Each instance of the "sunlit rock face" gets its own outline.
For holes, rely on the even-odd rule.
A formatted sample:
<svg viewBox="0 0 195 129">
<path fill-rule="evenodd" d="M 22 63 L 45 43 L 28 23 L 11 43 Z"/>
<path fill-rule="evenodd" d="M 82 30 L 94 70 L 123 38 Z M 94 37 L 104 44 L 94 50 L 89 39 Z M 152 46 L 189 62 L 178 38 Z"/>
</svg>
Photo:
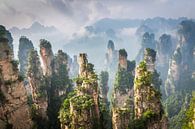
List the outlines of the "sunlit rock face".
<svg viewBox="0 0 195 129">
<path fill-rule="evenodd" d="M 169 67 L 168 74 L 165 84 L 165 87 L 166 95 L 169 95 L 175 92 L 175 91 L 187 89 L 192 89 L 194 88 L 190 86 L 194 83 L 193 75 L 195 70 L 194 54 L 195 42 L 195 23 L 192 21 L 188 21 L 188 20 L 180 23 L 178 30 L 179 43 L 169 63 Z"/>
<path fill-rule="evenodd" d="M 19 39 L 19 46 L 18 57 L 20 65 L 20 74 L 25 76 L 26 74 L 27 65 L 29 52 L 33 49 L 34 49 L 33 44 L 27 37 L 23 36 Z"/>
<path fill-rule="evenodd" d="M 145 32 L 142 37 L 141 44 L 141 48 L 136 58 L 136 62 L 138 63 L 143 59 L 144 51 L 146 48 L 150 48 L 155 50 L 156 48 L 156 44 L 157 44 L 155 40 L 155 35 L 153 33 Z"/>
<path fill-rule="evenodd" d="M 150 129 L 167 129 L 167 119 L 165 116 L 164 112 L 160 99 L 161 99 L 161 95 L 160 91 L 155 87 L 160 87 L 155 85 L 159 85 L 161 83 L 157 83 L 155 82 L 160 80 L 153 77 L 156 74 L 155 69 L 154 62 L 155 64 L 156 53 L 154 50 L 150 49 L 146 49 L 144 56 L 144 61 L 140 63 L 136 69 L 135 75 L 134 86 L 134 104 L 135 118 L 136 120 L 144 122 L 144 124 L 145 128 Z"/>
<path fill-rule="evenodd" d="M 13 60 L 13 54 L 12 48 L 11 48 L 7 38 L 6 37 L 2 37 L 1 32 L 0 37 L 0 92 L 1 96 L 0 103 L 0 119 L 1 117 L 0 124 L 0 128 L 3 129 L 11 128 L 16 129 L 28 129 L 32 128 L 32 123 L 30 113 L 30 109 L 27 103 L 27 96 L 26 91 L 23 84 L 23 80 L 20 75 L 19 77 L 18 70 L 18 65 L 17 61 Z"/>
<path fill-rule="evenodd" d="M 69 104 L 61 108 L 60 113 L 61 128 L 64 129 L 79 129 L 77 128 L 91 129 L 95 128 L 99 129 L 100 121 L 99 99 L 98 88 L 97 76 L 94 71 L 93 66 L 94 68 L 93 64 L 89 63 L 88 64 L 87 56 L 85 53 L 81 53 L 80 55 L 79 53 L 79 73 L 78 77 L 76 81 L 76 88 L 73 92 L 71 97 L 64 100 Z M 64 119 L 63 115 L 65 114 L 68 116 Z"/>
<path fill-rule="evenodd" d="M 29 84 L 31 89 L 32 99 L 33 104 L 36 108 L 36 111 L 37 115 L 40 119 L 40 120 L 44 121 L 48 119 L 47 112 L 48 102 L 47 93 L 44 80 L 43 73 L 42 68 L 41 70 L 41 65 L 40 60 L 38 54 L 36 50 L 31 50 L 29 53 L 28 61 L 27 76 Z M 43 121 L 42 123 L 44 123 Z"/>
<path fill-rule="evenodd" d="M 97 75 L 95 75 L 93 67 L 94 67 L 93 64 L 89 63 L 88 64 L 87 56 L 84 52 L 83 54 L 80 54 L 79 57 L 79 76 L 83 78 L 87 78 L 92 79 L 94 78 L 94 82 L 93 80 L 92 84 L 89 84 L 84 81 L 83 80 L 82 87 L 86 88 L 86 92 L 90 94 L 91 95 L 92 95 L 95 105 L 94 104 L 95 108 L 96 116 L 99 120 L 99 113 L 98 98 L 98 84 L 96 79 L 93 77 Z"/>
<path fill-rule="evenodd" d="M 52 48 L 50 42 L 46 40 L 42 39 L 40 41 L 40 52 L 41 58 L 43 65 L 43 74 L 46 76 L 51 76 L 52 74 L 52 65 L 54 57 L 52 50 Z"/>
<path fill-rule="evenodd" d="M 112 121 L 113 129 L 124 129 L 128 128 L 129 123 L 132 119 L 133 121 L 133 87 L 134 71 L 135 65 L 135 61 L 131 61 L 133 62 L 127 60 L 127 51 L 126 53 L 125 49 L 122 49 L 120 50 L 119 51 L 119 59 L 118 70 L 116 74 L 115 80 L 114 89 L 112 96 Z"/>
</svg>

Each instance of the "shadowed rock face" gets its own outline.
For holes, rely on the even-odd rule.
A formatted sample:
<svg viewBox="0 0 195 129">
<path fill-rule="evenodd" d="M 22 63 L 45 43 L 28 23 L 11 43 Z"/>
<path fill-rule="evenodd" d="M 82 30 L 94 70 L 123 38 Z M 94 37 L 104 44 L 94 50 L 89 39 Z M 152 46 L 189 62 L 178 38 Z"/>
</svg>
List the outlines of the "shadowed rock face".
<svg viewBox="0 0 195 129">
<path fill-rule="evenodd" d="M 165 83 L 164 85 L 164 83 L 166 79 L 168 74 L 169 64 L 170 57 L 172 56 L 173 52 L 173 45 L 171 37 L 171 35 L 163 34 L 159 39 L 158 43 L 157 44 L 157 51 L 156 49 L 157 53 L 156 64 L 157 68 L 161 74 L 160 73 L 161 77 L 161 78 L 163 82 L 163 90 L 164 88 Z"/>
<path fill-rule="evenodd" d="M 53 54 L 50 42 L 46 40 L 42 39 L 40 41 L 40 53 L 43 64 L 43 74 L 46 76 L 51 76 L 52 74 L 52 65 L 54 57 Z"/>
<path fill-rule="evenodd" d="M 19 40 L 19 48 L 18 55 L 20 66 L 20 72 L 22 75 L 26 75 L 26 73 L 28 58 L 29 52 L 33 49 L 34 49 L 32 42 L 27 38 L 24 36 L 22 36 Z"/>
<path fill-rule="evenodd" d="M 67 129 L 71 128 L 75 129 L 82 128 L 88 129 L 97 128 L 99 129 L 100 119 L 99 102 L 97 76 L 94 71 L 93 66 L 93 64 L 89 63 L 88 64 L 87 56 L 84 52 L 79 55 L 79 71 L 78 80 L 76 81 L 76 85 L 77 85 L 73 95 L 69 98 L 65 99 L 65 102 L 69 102 L 68 106 L 66 105 L 61 109 L 60 114 L 63 114 L 67 114 L 69 119 L 60 119 L 62 123 L 61 126 L 62 129 Z"/>
<path fill-rule="evenodd" d="M 48 101 L 46 87 L 45 89 L 45 84 L 43 74 L 41 67 L 40 60 L 38 54 L 36 50 L 31 50 L 29 53 L 28 64 L 27 75 L 29 84 L 31 89 L 32 95 L 33 104 L 37 107 L 36 110 L 37 115 L 42 121 L 43 124 L 45 122 L 43 121 L 48 119 L 47 114 Z"/>
<path fill-rule="evenodd" d="M 165 84 L 165 87 L 166 95 L 169 95 L 175 92 L 175 91 L 187 89 L 188 91 L 188 89 L 192 90 L 194 88 L 190 86 L 194 83 L 193 76 L 193 74 L 195 70 L 194 51 L 195 49 L 195 26 L 195 22 L 191 21 L 184 21 L 182 22 L 181 22 L 179 27 L 178 30 L 178 36 L 180 39 L 179 43 L 169 63 L 169 67 L 168 74 Z"/>
<path fill-rule="evenodd" d="M 11 50 L 13 51 L 13 39 L 11 33 L 7 30 L 6 29 L 4 26 L 0 25 L 0 36 L 1 40 L 5 39 L 8 40 L 8 43 Z"/>
<path fill-rule="evenodd" d="M 112 121 L 113 129 L 124 129 L 128 128 L 129 123 L 132 119 L 133 121 L 133 87 L 133 83 L 134 73 L 135 63 L 133 60 L 132 62 L 127 60 L 127 53 L 125 49 L 120 49 L 119 52 L 119 59 L 118 70 L 116 75 L 115 80 L 114 90 L 112 96 Z"/>
<path fill-rule="evenodd" d="M 138 62 L 138 63 L 143 59 L 144 51 L 146 48 L 154 49 L 155 51 L 156 47 L 155 35 L 152 33 L 151 34 L 147 32 L 145 32 L 142 37 L 142 41 L 140 42 L 142 42 L 140 51 L 139 52 L 136 58 L 136 62 Z"/>
<path fill-rule="evenodd" d="M 119 51 L 115 50 L 114 42 L 111 40 L 108 41 L 107 49 L 106 58 L 105 62 L 106 68 L 109 72 L 115 70 L 117 68 L 118 58 L 118 52 Z"/>
<path fill-rule="evenodd" d="M 29 129 L 32 127 L 32 123 L 30 115 L 30 109 L 27 103 L 27 96 L 26 91 L 24 87 L 23 82 L 21 78 L 18 73 L 18 64 L 13 58 L 12 50 L 7 40 L 0 38 L 0 90 L 2 97 L 1 95 L 0 108 L 0 119 L 1 117 L 0 124 L 0 128 L 3 129 L 11 128 L 16 129 Z"/>
<path fill-rule="evenodd" d="M 156 51 L 152 50 L 154 49 L 146 48 L 144 51 L 144 59 L 146 62 L 147 67 L 148 71 L 154 72 L 155 68 L 156 55 Z"/>
</svg>

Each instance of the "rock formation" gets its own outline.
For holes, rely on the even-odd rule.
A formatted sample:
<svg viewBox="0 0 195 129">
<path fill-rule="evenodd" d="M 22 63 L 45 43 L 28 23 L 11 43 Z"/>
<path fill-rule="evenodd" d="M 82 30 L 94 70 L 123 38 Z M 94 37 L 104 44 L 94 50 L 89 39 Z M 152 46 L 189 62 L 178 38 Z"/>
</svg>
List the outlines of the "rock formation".
<svg viewBox="0 0 195 129">
<path fill-rule="evenodd" d="M 99 76 L 100 79 L 99 84 L 99 91 L 100 91 L 99 95 L 99 99 L 100 115 L 100 122 L 101 126 L 100 124 L 101 129 L 111 129 L 112 125 L 111 120 L 111 116 L 109 108 L 110 104 L 110 102 L 109 102 L 107 97 L 109 88 L 108 85 L 108 83 L 109 75 L 107 71 L 102 71 Z"/>
<path fill-rule="evenodd" d="M 33 112 L 32 116 L 35 123 L 38 128 L 46 129 L 48 127 L 47 124 L 48 119 L 47 112 L 48 105 L 47 88 L 45 83 L 45 79 L 42 72 L 40 60 L 38 54 L 36 50 L 32 50 L 29 52 L 28 63 L 27 74 L 29 85 L 31 89 L 32 99 L 32 105 L 31 105 Z"/>
<path fill-rule="evenodd" d="M 169 65 L 169 61 L 171 54 L 172 56 L 173 47 L 171 37 L 171 35 L 164 34 L 159 38 L 159 42 L 157 44 L 157 69 L 160 71 L 162 80 L 164 81 L 166 78 L 167 77 L 167 73 Z"/>
<path fill-rule="evenodd" d="M 118 52 L 119 51 L 115 50 L 114 42 L 111 40 L 109 40 L 108 43 L 107 47 L 106 60 L 105 59 L 106 64 L 106 68 L 109 72 L 115 69 L 117 69 L 118 59 Z"/>
<path fill-rule="evenodd" d="M 34 49 L 32 42 L 27 38 L 24 36 L 22 36 L 19 40 L 19 46 L 18 57 L 20 65 L 20 74 L 24 76 L 26 76 L 27 69 L 27 65 L 29 52 L 33 49 Z"/>
<path fill-rule="evenodd" d="M 43 74 L 46 76 L 51 76 L 52 74 L 52 65 L 54 57 L 51 47 L 51 46 L 50 42 L 44 39 L 41 39 L 40 42 L 40 53 L 43 65 Z"/>
<path fill-rule="evenodd" d="M 0 34 L 2 38 L 7 38 L 8 39 L 8 43 L 11 50 L 13 51 L 13 39 L 11 33 L 7 30 L 6 29 L 4 26 L 0 25 Z"/>
<path fill-rule="evenodd" d="M 100 91 L 100 95 L 104 102 L 104 103 L 108 103 L 107 94 L 108 94 L 109 86 L 108 88 L 108 83 L 109 75 L 107 71 L 102 71 L 100 74 L 100 85 L 99 83 Z"/>
<path fill-rule="evenodd" d="M 129 123 L 133 118 L 133 111 L 134 113 L 133 106 L 133 83 L 134 75 L 135 61 L 130 62 L 130 61 L 127 60 L 127 51 L 126 53 L 125 49 L 122 49 L 120 50 L 119 51 L 119 60 L 118 71 L 116 75 L 114 89 L 112 101 L 112 121 L 113 129 L 125 129 L 128 127 Z"/>
<path fill-rule="evenodd" d="M 74 55 L 72 63 L 70 69 L 70 77 L 73 78 L 77 76 L 79 72 L 79 65 L 77 59 L 77 55 Z"/>
<path fill-rule="evenodd" d="M 48 89 L 49 102 L 48 111 L 49 120 L 50 128 L 60 128 L 60 123 L 58 117 L 58 113 L 60 109 L 62 102 L 70 91 L 71 91 L 72 87 L 72 82 L 69 78 L 69 66 L 68 68 L 69 62 L 69 56 L 61 50 L 58 50 L 57 54 L 54 57 L 52 63 L 52 75 L 47 77 L 47 82 L 51 84 L 51 85 Z"/>
<path fill-rule="evenodd" d="M 154 50 L 147 48 L 145 51 L 144 57 L 144 61 L 140 63 L 138 67 L 136 69 L 134 85 L 134 102 L 135 118 L 136 122 L 135 123 L 139 121 L 140 123 L 140 127 L 138 128 L 155 129 L 167 129 L 167 118 L 165 117 L 162 105 L 160 101 L 161 97 L 161 93 L 160 93 L 159 89 L 155 88 L 161 83 L 155 83 L 157 82 L 155 81 L 161 81 L 159 79 L 157 80 L 155 76 L 154 77 L 155 71 L 154 63 L 155 61 L 156 53 Z M 135 126 L 139 126 L 137 125 L 135 124 Z"/>
<path fill-rule="evenodd" d="M 187 89 L 187 90 L 191 90 L 195 88 L 192 87 L 193 82 L 194 84 L 194 79 L 193 79 L 195 71 L 195 60 L 194 62 L 195 54 L 195 30 L 195 22 L 191 21 L 182 21 L 180 25 L 178 31 L 179 43 L 169 63 L 170 63 L 169 66 L 168 75 L 167 79 L 165 83 L 165 87 L 166 95 L 169 95 L 175 92 L 175 91 Z"/>
<path fill-rule="evenodd" d="M 92 63 L 88 63 L 88 62 L 86 54 L 80 54 L 79 57 L 79 76 L 76 81 L 77 85 L 77 88 L 73 92 L 69 94 L 69 97 L 65 99 L 61 109 L 59 119 L 60 117 L 61 127 L 63 129 L 75 129 L 82 128 L 86 129 L 99 128 L 99 121 L 100 117 L 99 110 L 99 106 L 98 89 L 97 76 L 94 71 Z"/>
<path fill-rule="evenodd" d="M 30 109 L 27 103 L 27 96 L 26 91 L 23 84 L 23 79 L 18 73 L 18 62 L 14 60 L 13 59 L 13 51 L 9 44 L 8 39 L 5 35 L 2 34 L 2 27 L 1 25 L 0 40 L 0 92 L 1 96 L 0 107 L 0 128 L 2 129 L 6 129 L 10 128 L 15 129 L 30 129 L 32 126 L 32 122 L 30 114 Z M 5 33 L 4 34 L 8 33 L 6 32 L 4 28 Z"/>
<path fill-rule="evenodd" d="M 145 32 L 142 37 L 141 44 L 141 48 L 136 58 L 136 62 L 138 63 L 143 59 L 144 51 L 146 48 L 150 48 L 155 50 L 156 49 L 156 45 L 155 36 L 152 32 L 151 35 L 149 32 Z"/>
</svg>

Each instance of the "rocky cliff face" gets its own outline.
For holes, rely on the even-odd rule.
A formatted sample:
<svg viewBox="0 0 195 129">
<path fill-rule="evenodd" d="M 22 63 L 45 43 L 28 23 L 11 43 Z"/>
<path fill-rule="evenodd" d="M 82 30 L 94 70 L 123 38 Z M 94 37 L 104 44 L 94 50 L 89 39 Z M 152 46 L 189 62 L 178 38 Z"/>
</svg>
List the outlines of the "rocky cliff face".
<svg viewBox="0 0 195 129">
<path fill-rule="evenodd" d="M 0 91 L 1 95 L 0 108 L 0 119 L 1 117 L 0 124 L 0 128 L 3 129 L 11 128 L 16 129 L 29 129 L 32 127 L 32 123 L 30 115 L 30 109 L 27 103 L 27 96 L 26 91 L 24 87 L 22 78 L 19 76 L 18 71 L 18 65 L 17 61 L 13 60 L 13 52 L 8 41 L 8 39 L 0 34 L 1 35 L 0 40 Z"/>
<path fill-rule="evenodd" d="M 7 30 L 6 29 L 4 26 L 0 25 L 0 34 L 1 38 L 5 38 L 8 39 L 8 43 L 11 50 L 13 51 L 13 39 L 11 33 Z"/>
<path fill-rule="evenodd" d="M 69 75 L 68 59 L 68 55 L 61 50 L 58 50 L 58 52 L 56 56 L 54 58 L 53 65 L 52 70 L 53 68 L 52 81 L 52 86 L 53 84 L 52 90 L 54 90 L 55 94 L 55 96 L 61 96 L 65 95 L 68 91 L 68 88 L 69 90 L 71 83 L 70 85 Z M 63 81 L 64 80 L 66 81 Z"/>
<path fill-rule="evenodd" d="M 173 44 L 171 39 L 171 35 L 164 34 L 159 38 L 159 42 L 157 44 L 157 69 L 160 71 L 162 80 L 164 81 L 166 79 L 167 75 L 167 73 L 169 65 L 169 61 L 171 54 L 172 56 L 173 48 Z"/>
<path fill-rule="evenodd" d="M 152 129 L 166 129 L 167 127 L 167 119 L 164 115 L 164 113 L 161 102 L 160 103 L 161 95 L 159 89 L 156 88 L 158 83 L 156 83 L 156 78 L 154 79 L 155 70 L 154 65 L 156 54 L 157 53 L 153 50 L 151 49 L 146 49 L 145 52 L 144 57 L 144 61 L 140 63 L 140 64 L 136 69 L 134 85 L 134 94 L 135 118 L 143 123 L 143 128 Z"/>
<path fill-rule="evenodd" d="M 124 49 L 120 49 L 122 50 L 119 50 L 119 60 L 118 71 L 116 75 L 114 89 L 112 101 L 112 121 L 113 129 L 125 129 L 128 127 L 129 123 L 133 118 L 133 87 L 132 89 L 133 85 L 134 74 L 135 62 L 133 61 L 131 62 L 127 60 L 127 53 Z"/>
<path fill-rule="evenodd" d="M 93 65 L 89 63 L 88 62 L 86 54 L 80 54 L 79 57 L 79 76 L 77 79 L 76 84 L 77 82 L 77 87 L 69 96 L 64 102 L 62 107 L 60 111 L 60 116 L 59 116 L 61 123 L 61 128 L 64 129 L 73 129 L 84 128 L 86 129 L 99 128 L 99 124 L 100 117 L 98 93 L 97 75 L 95 74 L 93 69 Z"/>
<path fill-rule="evenodd" d="M 46 88 L 45 81 L 41 67 L 40 60 L 38 54 L 36 50 L 31 50 L 29 53 L 28 61 L 27 76 L 30 88 L 31 88 L 32 99 L 32 103 L 33 103 L 31 106 L 34 113 L 32 117 L 33 117 L 34 120 L 39 128 L 47 128 L 47 124 L 46 122 L 48 119 L 47 113 L 48 103 L 47 91 Z"/>
<path fill-rule="evenodd" d="M 99 83 L 100 91 L 100 95 L 104 102 L 104 103 L 108 103 L 107 94 L 108 94 L 109 86 L 108 88 L 108 83 L 109 75 L 107 71 L 102 71 L 100 75 L 100 85 Z"/>
<path fill-rule="evenodd" d="M 27 69 L 27 65 L 29 52 L 33 49 L 34 49 L 32 42 L 27 38 L 24 36 L 22 36 L 19 40 L 19 46 L 18 57 L 20 65 L 20 74 L 24 76 L 26 76 Z"/>
<path fill-rule="evenodd" d="M 195 28 L 195 23 L 192 21 L 182 21 L 178 30 L 179 43 L 170 61 L 169 69 L 168 72 L 168 76 L 165 85 L 165 90 L 167 95 L 169 95 L 179 90 L 188 89 L 192 90 L 193 89 L 191 86 L 193 83 L 194 82 L 193 77 L 195 69 L 195 61 L 194 63 L 195 49 L 195 31 L 194 26 Z"/>
<path fill-rule="evenodd" d="M 52 74 L 52 65 L 54 57 L 51 47 L 51 45 L 49 41 L 42 39 L 40 41 L 40 53 L 43 65 L 43 74 L 46 76 L 51 76 Z"/>
</svg>

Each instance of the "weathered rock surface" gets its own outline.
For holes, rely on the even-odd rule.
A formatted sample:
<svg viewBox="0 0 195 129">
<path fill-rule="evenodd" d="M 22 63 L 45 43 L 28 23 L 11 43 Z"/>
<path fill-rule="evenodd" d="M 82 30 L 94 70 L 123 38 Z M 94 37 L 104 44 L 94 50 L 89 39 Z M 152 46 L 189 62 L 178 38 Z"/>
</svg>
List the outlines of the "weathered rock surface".
<svg viewBox="0 0 195 129">
<path fill-rule="evenodd" d="M 1 98 L 0 105 L 0 128 L 3 129 L 11 128 L 16 129 L 30 129 L 32 126 L 32 122 L 30 114 L 30 109 L 27 103 L 27 96 L 26 91 L 23 84 L 22 78 L 19 76 L 18 71 L 18 65 L 17 61 L 13 60 L 13 52 L 10 46 L 6 37 L 1 37 L 0 40 L 0 91 L 3 98 Z"/>
<path fill-rule="evenodd" d="M 40 41 L 40 52 L 41 58 L 43 65 L 43 74 L 46 76 L 51 76 L 52 74 L 52 68 L 54 56 L 52 51 L 50 42 L 46 40 L 42 39 Z"/>
<path fill-rule="evenodd" d="M 32 43 L 27 37 L 23 36 L 19 39 L 19 46 L 18 57 L 20 65 L 20 74 L 24 76 L 26 76 L 27 69 L 28 65 L 27 67 L 28 63 L 27 65 L 28 61 L 28 56 L 30 51 L 34 49 L 34 47 Z"/>
<path fill-rule="evenodd" d="M 132 119 L 133 121 L 133 111 L 134 113 L 133 106 L 133 83 L 134 75 L 135 61 L 130 62 L 130 61 L 127 60 L 127 53 L 124 49 L 120 49 L 122 50 L 119 50 L 119 58 L 118 71 L 116 75 L 113 95 L 112 110 L 112 121 L 113 129 L 124 129 L 128 128 L 129 123 Z"/>
<path fill-rule="evenodd" d="M 195 37 L 195 22 L 188 20 L 181 22 L 181 23 L 178 30 L 179 43 L 169 63 L 169 67 L 167 79 L 165 83 L 165 87 L 166 95 L 169 95 L 175 92 L 175 91 L 187 89 L 188 91 L 188 89 L 192 90 L 194 88 L 190 86 L 194 83 L 194 78 L 193 80 L 195 69 Z"/>
<path fill-rule="evenodd" d="M 40 60 L 38 54 L 36 50 L 31 50 L 29 53 L 28 64 L 27 75 L 29 84 L 31 89 L 32 97 L 33 106 L 35 107 L 35 112 L 36 112 L 38 117 L 43 120 L 44 119 L 48 119 L 47 114 L 48 100 L 47 96 L 47 92 L 45 82 L 43 75 L 43 72 L 42 72 Z"/>
<path fill-rule="evenodd" d="M 77 87 L 70 98 L 65 99 L 63 106 L 60 111 L 60 115 L 61 127 L 63 129 L 73 129 L 84 128 L 86 129 L 99 128 L 100 122 L 99 98 L 98 91 L 97 75 L 95 73 L 92 64 L 88 63 L 87 56 L 85 53 L 79 55 L 79 76 L 76 82 L 77 83 Z"/>
<path fill-rule="evenodd" d="M 145 50 L 144 59 L 136 69 L 134 85 L 134 99 L 135 119 L 142 122 L 143 126 L 148 129 L 167 129 L 167 119 L 165 116 L 163 108 L 160 99 L 161 99 L 161 95 L 160 91 L 155 87 L 159 87 L 160 83 L 155 82 L 161 80 L 154 78 L 154 74 L 156 76 L 154 64 L 156 56 L 156 52 L 153 50 L 149 48 Z"/>
</svg>

